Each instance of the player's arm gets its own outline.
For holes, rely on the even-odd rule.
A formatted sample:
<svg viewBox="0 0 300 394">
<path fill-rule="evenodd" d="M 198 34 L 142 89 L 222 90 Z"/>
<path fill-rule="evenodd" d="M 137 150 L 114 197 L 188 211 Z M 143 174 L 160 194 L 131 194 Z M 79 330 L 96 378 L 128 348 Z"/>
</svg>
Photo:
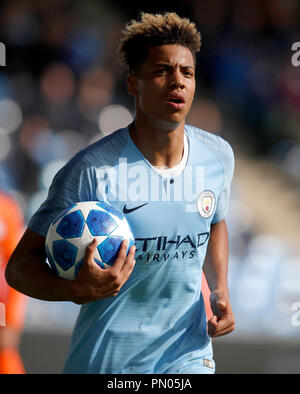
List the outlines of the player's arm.
<svg viewBox="0 0 300 394">
<path fill-rule="evenodd" d="M 134 259 L 135 247 L 132 247 L 126 257 L 127 246 L 125 242 L 122 243 L 118 256 L 113 266 L 107 269 L 103 269 L 96 264 L 93 257 L 93 253 L 97 245 L 95 241 L 87 247 L 84 262 L 75 280 L 65 280 L 54 275 L 46 263 L 45 244 L 45 238 L 29 228 L 28 227 L 13 253 L 7 265 L 5 274 L 8 284 L 20 292 L 34 298 L 50 301 L 71 301 L 80 304 L 111 296 L 115 296 L 129 277 L 133 269 L 135 261 Z"/>
<path fill-rule="evenodd" d="M 221 221 L 211 225 L 211 231 L 210 238 L 207 250 L 207 255 L 203 267 L 207 282 L 211 292 L 210 299 L 211 308 L 213 312 L 213 317 L 208 322 L 208 332 L 210 336 L 215 337 L 227 334 L 234 330 L 234 318 L 230 303 L 228 284 L 227 278 L 228 276 L 228 236 L 227 225 L 224 219 Z"/>
</svg>

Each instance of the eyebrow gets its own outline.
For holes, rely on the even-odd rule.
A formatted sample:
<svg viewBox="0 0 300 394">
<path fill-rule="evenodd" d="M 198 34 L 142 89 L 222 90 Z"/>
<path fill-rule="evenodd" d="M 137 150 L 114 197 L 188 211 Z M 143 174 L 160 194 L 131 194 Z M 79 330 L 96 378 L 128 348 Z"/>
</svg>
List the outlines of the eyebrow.
<svg viewBox="0 0 300 394">
<path fill-rule="evenodd" d="M 157 63 L 152 66 L 155 67 L 162 67 L 173 68 L 174 66 L 172 64 L 168 63 L 160 62 L 162 63 Z M 179 67 L 187 69 L 191 69 L 195 70 L 195 66 L 187 65 L 182 65 Z"/>
</svg>

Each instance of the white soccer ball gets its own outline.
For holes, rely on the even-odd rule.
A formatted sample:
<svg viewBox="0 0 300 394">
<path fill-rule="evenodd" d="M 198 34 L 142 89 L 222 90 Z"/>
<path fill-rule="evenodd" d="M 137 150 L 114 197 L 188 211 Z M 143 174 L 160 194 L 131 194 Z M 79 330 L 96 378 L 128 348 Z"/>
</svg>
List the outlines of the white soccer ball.
<svg viewBox="0 0 300 394">
<path fill-rule="evenodd" d="M 112 265 L 118 253 L 121 243 L 124 239 L 128 240 L 128 251 L 135 241 L 130 226 L 123 213 L 106 203 L 95 201 L 88 201 L 86 202 L 78 202 L 69 207 L 61 212 L 51 224 L 48 230 L 45 245 L 48 261 L 54 273 L 62 278 L 70 280 L 74 279 L 82 265 L 86 249 L 95 237 L 97 241 L 97 247 L 94 254 L 94 259 L 101 268 L 106 268 Z"/>
</svg>

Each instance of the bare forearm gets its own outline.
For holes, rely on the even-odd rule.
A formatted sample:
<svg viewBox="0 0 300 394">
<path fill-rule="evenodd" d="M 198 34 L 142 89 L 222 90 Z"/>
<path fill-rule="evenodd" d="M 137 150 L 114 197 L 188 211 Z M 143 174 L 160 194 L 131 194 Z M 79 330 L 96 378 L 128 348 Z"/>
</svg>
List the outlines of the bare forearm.
<svg viewBox="0 0 300 394">
<path fill-rule="evenodd" d="M 203 266 L 203 270 L 207 280 L 209 287 L 211 291 L 220 290 L 228 292 L 228 283 L 227 279 L 228 271 L 228 235 L 227 226 L 225 220 L 222 221 L 211 226 L 211 231 L 209 243 L 208 245 L 206 258 Z"/>
<path fill-rule="evenodd" d="M 209 286 L 211 291 L 210 298 L 210 304 L 213 314 L 213 315 L 208 322 L 208 334 L 212 337 L 216 337 L 228 334 L 234 330 L 235 326 L 235 322 L 233 312 L 230 303 L 227 277 L 228 273 L 228 234 L 226 222 L 224 220 L 211 226 L 211 234 L 207 252 L 207 256 L 203 268 Z"/>
<path fill-rule="evenodd" d="M 14 289 L 28 296 L 39 299 L 51 301 L 64 301 L 71 300 L 70 293 L 70 282 L 62 279 L 54 275 L 46 263 L 46 259 L 44 245 L 44 238 L 34 233 L 30 230 L 27 230 L 21 240 L 11 257 L 7 265 L 5 274 L 7 282 Z M 33 244 L 37 245 L 35 252 L 31 251 L 35 249 L 31 247 Z"/>
<path fill-rule="evenodd" d="M 57 277 L 51 273 L 45 262 L 40 260 L 34 256 L 30 256 L 25 264 L 21 264 L 23 268 L 26 264 L 26 272 L 22 272 L 22 268 L 18 268 L 18 263 L 16 263 L 15 268 L 6 271 L 6 279 L 9 285 L 18 291 L 28 296 L 42 300 L 53 301 L 70 301 L 69 286 L 69 282 Z"/>
</svg>

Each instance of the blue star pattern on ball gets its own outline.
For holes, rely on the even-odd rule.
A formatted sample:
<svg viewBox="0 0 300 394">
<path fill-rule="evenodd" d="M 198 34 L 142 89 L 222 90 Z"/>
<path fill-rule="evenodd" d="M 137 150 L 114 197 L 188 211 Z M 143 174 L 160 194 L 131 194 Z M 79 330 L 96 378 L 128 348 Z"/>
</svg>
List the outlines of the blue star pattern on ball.
<svg viewBox="0 0 300 394">
<path fill-rule="evenodd" d="M 97 241 L 97 247 L 94 254 L 95 261 L 102 269 L 112 265 L 118 253 L 123 238 L 128 240 L 128 247 L 127 252 L 134 243 L 134 238 L 130 226 L 122 212 L 120 212 L 108 204 L 102 202 L 92 201 L 86 202 L 78 202 L 61 212 L 51 224 L 47 234 L 45 247 L 49 265 L 50 265 L 54 273 L 62 278 L 71 280 L 75 278 L 83 263 L 86 248 L 95 237 Z"/>
</svg>

